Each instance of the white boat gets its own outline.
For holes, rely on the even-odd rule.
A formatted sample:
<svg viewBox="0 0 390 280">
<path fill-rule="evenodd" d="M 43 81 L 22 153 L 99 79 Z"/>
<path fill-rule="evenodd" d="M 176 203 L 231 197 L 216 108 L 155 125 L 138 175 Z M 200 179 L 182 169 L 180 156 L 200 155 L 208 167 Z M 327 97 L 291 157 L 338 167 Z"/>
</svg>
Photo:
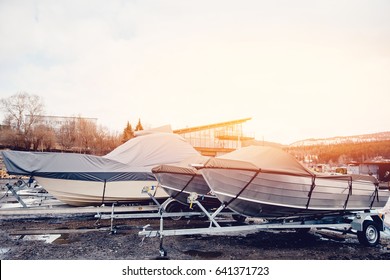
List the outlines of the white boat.
<svg viewBox="0 0 390 280">
<path fill-rule="evenodd" d="M 130 140 L 103 157 L 79 154 L 6 151 L 2 152 L 3 157 L 8 173 L 12 175 L 22 175 L 34 177 L 37 182 L 49 193 L 63 202 L 72 205 L 78 206 L 97 205 L 115 203 L 150 202 L 150 196 L 142 191 L 147 186 L 156 199 L 163 200 L 169 197 L 166 192 L 157 186 L 157 181 L 150 170 L 155 166 L 165 164 L 172 164 L 199 153 L 191 145 L 178 135 L 171 133 L 148 133 Z"/>
<path fill-rule="evenodd" d="M 141 192 L 143 187 L 149 187 L 151 191 L 150 193 L 159 201 L 167 200 L 168 194 L 162 189 L 157 187 L 157 182 L 154 180 L 142 180 L 138 181 L 134 180 L 124 181 L 109 181 L 105 183 L 103 182 L 59 179 L 35 176 L 35 179 L 44 186 L 47 191 L 53 196 L 64 203 L 75 206 L 98 206 L 104 204 L 110 204 L 115 203 L 119 204 L 128 203 L 151 203 L 150 196 L 146 193 Z"/>
<path fill-rule="evenodd" d="M 332 175 L 326 176 L 315 173 L 307 169 L 294 158 L 280 149 L 258 146 L 249 146 L 216 158 L 212 158 L 199 169 L 211 190 L 226 207 L 239 214 L 252 217 L 277 217 L 313 215 L 319 214 L 360 211 L 384 208 L 389 198 L 390 192 L 386 190 L 379 190 L 378 183 L 374 177 L 361 175 Z"/>
</svg>

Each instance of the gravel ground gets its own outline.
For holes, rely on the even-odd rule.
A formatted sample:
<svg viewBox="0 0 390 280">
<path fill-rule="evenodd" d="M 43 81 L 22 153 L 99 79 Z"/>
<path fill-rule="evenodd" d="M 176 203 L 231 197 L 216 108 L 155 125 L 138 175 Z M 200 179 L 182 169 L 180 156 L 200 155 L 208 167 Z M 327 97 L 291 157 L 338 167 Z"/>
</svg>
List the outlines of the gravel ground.
<svg viewBox="0 0 390 280">
<path fill-rule="evenodd" d="M 7 260 L 131 260 L 154 259 L 159 258 L 159 251 L 160 239 L 156 237 L 148 237 L 143 240 L 138 234 L 142 227 L 149 223 L 153 229 L 159 229 L 159 219 L 133 219 L 115 221 L 116 233 L 110 233 L 110 220 L 101 220 L 98 224 L 96 218 L 90 217 L 62 217 L 64 218 L 24 219 L 0 220 L 0 259 Z M 343 235 L 333 232 L 312 230 L 307 233 L 298 233 L 293 230 L 269 230 L 249 233 L 245 235 L 239 234 L 216 236 L 198 235 L 165 237 L 163 246 L 167 252 L 167 258 L 173 260 L 323 260 L 390 260 L 390 238 L 382 236 L 380 244 L 374 247 L 366 247 L 360 244 L 355 235 Z M 206 222 L 199 219 L 174 221 L 167 219 L 165 223 L 165 228 L 180 228 L 192 226 L 208 226 Z M 59 233 L 60 237 L 50 243 L 40 240 L 25 240 L 32 233 L 48 234 L 53 233 Z"/>
</svg>

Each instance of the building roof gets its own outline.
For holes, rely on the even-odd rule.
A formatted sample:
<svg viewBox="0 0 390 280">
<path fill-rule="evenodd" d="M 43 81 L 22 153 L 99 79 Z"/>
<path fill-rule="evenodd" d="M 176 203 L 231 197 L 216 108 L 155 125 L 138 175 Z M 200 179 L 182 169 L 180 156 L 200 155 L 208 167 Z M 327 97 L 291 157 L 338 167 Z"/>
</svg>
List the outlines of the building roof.
<svg viewBox="0 0 390 280">
<path fill-rule="evenodd" d="M 81 119 L 92 120 L 97 121 L 97 118 L 88 117 L 74 116 L 65 116 L 47 115 L 36 115 L 38 116 L 34 116 L 34 117 L 46 119 Z M 24 115 L 27 117 L 31 117 L 32 116 L 28 114 Z"/>
<path fill-rule="evenodd" d="M 243 118 L 245 119 L 240 119 L 227 122 L 218 123 L 201 126 L 186 128 L 175 130 L 172 132 L 179 134 L 187 133 L 204 130 L 221 127 L 238 124 L 243 123 L 247 121 L 253 119 L 251 118 Z"/>
</svg>

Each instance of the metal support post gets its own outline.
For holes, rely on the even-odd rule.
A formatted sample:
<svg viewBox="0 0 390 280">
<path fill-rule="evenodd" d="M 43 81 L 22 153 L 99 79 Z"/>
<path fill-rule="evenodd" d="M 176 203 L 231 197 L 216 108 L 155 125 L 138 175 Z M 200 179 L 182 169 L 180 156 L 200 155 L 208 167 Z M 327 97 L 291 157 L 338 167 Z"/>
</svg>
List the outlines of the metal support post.
<svg viewBox="0 0 390 280">
<path fill-rule="evenodd" d="M 116 233 L 116 230 L 114 230 L 114 224 L 113 226 L 114 218 L 114 211 L 115 203 L 112 204 L 111 219 L 111 226 L 110 230 L 112 231 L 109 231 L 113 234 Z"/>
<path fill-rule="evenodd" d="M 193 192 L 188 196 L 187 201 L 190 205 L 190 208 L 192 208 L 192 205 L 195 203 L 208 218 L 210 222 L 210 227 L 211 227 L 213 223 L 216 227 L 220 227 L 220 225 L 216 222 L 214 218 L 216 216 L 212 217 L 210 214 L 197 199 L 198 199 L 198 194 L 195 192 Z"/>
<path fill-rule="evenodd" d="M 158 207 L 161 207 L 161 205 L 154 196 L 154 195 L 150 193 L 150 190 L 154 189 L 152 188 L 157 188 L 157 186 L 144 186 L 141 193 L 146 193 L 153 201 Z"/>
<path fill-rule="evenodd" d="M 165 257 L 167 255 L 166 251 L 163 247 L 163 240 L 164 236 L 163 227 L 164 220 L 163 219 L 163 213 L 164 209 L 162 208 L 159 209 L 160 219 L 160 228 L 159 233 L 160 241 L 159 252 L 161 257 Z"/>
<path fill-rule="evenodd" d="M 8 183 L 6 185 L 8 189 L 13 195 L 17 200 L 23 207 L 23 208 L 27 208 L 27 206 L 21 198 L 17 193 L 17 192 L 14 188 L 13 186 Z M 20 187 L 17 189 L 19 190 L 22 188 Z M 23 183 L 25 184 L 24 181 Z"/>
<path fill-rule="evenodd" d="M 221 207 L 217 209 L 217 211 L 211 215 L 210 214 L 203 206 L 200 202 L 196 200 L 196 201 L 193 202 L 203 211 L 208 218 L 210 222 L 210 227 L 211 227 L 213 223 L 216 227 L 220 227 L 220 226 L 216 220 L 215 219 L 215 218 L 222 209 Z M 218 213 L 217 212 L 218 210 Z"/>
</svg>

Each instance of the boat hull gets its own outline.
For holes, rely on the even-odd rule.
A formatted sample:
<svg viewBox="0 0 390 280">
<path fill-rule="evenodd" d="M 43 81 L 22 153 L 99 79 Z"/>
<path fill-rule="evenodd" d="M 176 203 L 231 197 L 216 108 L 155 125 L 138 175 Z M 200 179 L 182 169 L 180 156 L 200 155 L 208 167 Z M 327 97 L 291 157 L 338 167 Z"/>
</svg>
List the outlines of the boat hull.
<svg viewBox="0 0 390 280">
<path fill-rule="evenodd" d="M 165 173 L 159 172 L 161 173 L 154 173 L 154 175 L 158 181 L 160 186 L 163 188 L 170 197 L 185 205 L 189 205 L 187 199 L 191 193 L 197 193 L 198 197 L 198 201 L 206 208 L 213 208 L 217 207 L 221 205 L 221 203 L 214 195 L 210 194 L 210 189 L 206 182 L 201 174 L 197 174 L 189 175 L 191 174 L 169 173 L 170 172 Z"/>
<path fill-rule="evenodd" d="M 168 198 L 168 194 L 161 188 L 157 187 L 157 181 L 117 181 L 109 182 L 93 181 L 71 180 L 57 179 L 41 177 L 35 177 L 35 179 L 46 191 L 57 199 L 67 204 L 74 206 L 96 206 L 104 204 L 121 203 L 146 203 L 151 202 L 150 196 L 142 191 L 144 187 L 150 187 L 151 191 L 150 191 L 156 199 L 161 201 Z"/>
<path fill-rule="evenodd" d="M 297 176 L 285 174 L 264 173 L 251 170 L 245 170 L 218 168 L 203 168 L 201 172 L 212 191 L 222 203 L 226 204 L 229 209 L 242 215 L 254 217 L 276 217 L 330 213 L 344 211 L 358 211 L 370 209 L 379 209 L 384 207 L 389 198 L 390 191 L 376 190 L 374 183 L 367 181 L 353 181 L 351 190 L 349 181 L 326 178 L 315 178 L 315 183 L 313 186 L 313 177 L 307 176 Z"/>
</svg>

